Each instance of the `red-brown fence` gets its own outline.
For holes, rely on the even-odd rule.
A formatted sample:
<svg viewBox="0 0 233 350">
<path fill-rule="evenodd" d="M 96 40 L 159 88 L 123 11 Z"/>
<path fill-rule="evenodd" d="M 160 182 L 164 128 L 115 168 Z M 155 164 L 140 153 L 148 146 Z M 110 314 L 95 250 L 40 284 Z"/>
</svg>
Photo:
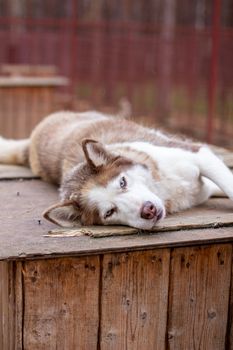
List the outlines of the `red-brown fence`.
<svg viewBox="0 0 233 350">
<path fill-rule="evenodd" d="M 135 115 L 146 115 L 163 125 L 188 132 L 202 138 L 208 138 L 209 141 L 224 142 L 233 135 L 233 72 L 232 68 L 233 56 L 233 28 L 221 25 L 220 20 L 221 13 L 220 0 L 214 0 L 210 23 L 200 27 L 192 25 L 180 25 L 171 21 L 166 25 L 159 23 L 147 23 L 117 20 L 113 21 L 107 20 L 89 21 L 75 18 L 75 14 L 68 18 L 33 18 L 0 17 L 0 63 L 54 65 L 58 67 L 61 74 L 70 78 L 71 84 L 71 93 L 80 100 L 88 100 L 93 107 L 99 107 L 103 105 L 115 105 L 122 96 L 127 97 L 131 103 Z"/>
</svg>

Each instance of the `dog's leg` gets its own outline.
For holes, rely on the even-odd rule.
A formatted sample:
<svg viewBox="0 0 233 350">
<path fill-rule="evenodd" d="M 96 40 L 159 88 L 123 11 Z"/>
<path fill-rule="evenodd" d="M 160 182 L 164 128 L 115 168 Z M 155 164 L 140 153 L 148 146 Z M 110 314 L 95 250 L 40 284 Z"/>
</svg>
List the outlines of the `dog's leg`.
<svg viewBox="0 0 233 350">
<path fill-rule="evenodd" d="M 233 200 L 233 175 L 229 168 L 207 147 L 202 147 L 197 154 L 197 162 L 200 170 L 200 174 L 208 178 L 216 184 L 229 198 Z"/>
<path fill-rule="evenodd" d="M 23 165 L 27 165 L 28 163 L 28 152 L 30 141 L 29 139 L 19 140 L 14 140 L 6 139 L 2 137 L 0 137 L 0 164 L 6 164 Z"/>
<path fill-rule="evenodd" d="M 227 195 L 221 190 L 219 186 L 218 186 L 212 181 L 207 178 L 205 178 L 203 179 L 205 183 L 207 183 L 208 188 L 209 186 L 210 196 L 217 197 L 227 197 Z"/>
</svg>

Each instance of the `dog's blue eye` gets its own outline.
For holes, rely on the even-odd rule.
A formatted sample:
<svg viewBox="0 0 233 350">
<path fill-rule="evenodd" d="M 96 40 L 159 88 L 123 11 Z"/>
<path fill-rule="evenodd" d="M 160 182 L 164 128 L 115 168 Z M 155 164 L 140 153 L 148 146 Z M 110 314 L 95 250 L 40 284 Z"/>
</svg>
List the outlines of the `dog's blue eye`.
<svg viewBox="0 0 233 350">
<path fill-rule="evenodd" d="M 122 177 L 120 180 L 120 186 L 122 189 L 126 188 L 127 184 L 127 182 L 125 178 L 126 177 Z"/>
<path fill-rule="evenodd" d="M 105 219 L 111 216 L 111 214 L 112 216 L 115 211 L 115 209 L 113 208 L 109 210 L 105 213 L 104 217 Z"/>
</svg>

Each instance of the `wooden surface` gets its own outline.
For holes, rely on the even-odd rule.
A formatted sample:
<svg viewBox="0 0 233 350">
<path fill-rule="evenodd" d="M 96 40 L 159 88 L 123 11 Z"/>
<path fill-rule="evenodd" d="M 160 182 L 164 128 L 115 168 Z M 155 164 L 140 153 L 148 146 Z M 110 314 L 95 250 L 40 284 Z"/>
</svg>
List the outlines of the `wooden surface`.
<svg viewBox="0 0 233 350">
<path fill-rule="evenodd" d="M 0 261 L 0 349 L 3 350 L 15 349 L 20 350 L 22 349 L 22 331 L 23 309 L 23 298 L 22 275 L 22 265 L 21 261 L 16 264 L 13 262 Z"/>
<path fill-rule="evenodd" d="M 33 76 L 27 77 L 18 76 L 8 77 L 0 76 L 0 88 L 5 87 L 3 88 L 10 87 L 36 87 L 57 86 L 63 86 L 68 84 L 68 79 L 64 77 L 37 77 L 39 76 L 31 77 Z"/>
<path fill-rule="evenodd" d="M 47 261 L 33 261 L 25 263 L 23 269 L 24 291 L 24 316 L 23 349 L 34 349 L 32 350 L 47 349 L 51 350 L 60 349 L 77 349 L 88 350 L 96 348 L 98 333 L 99 313 L 99 256 L 92 257 L 84 257 L 77 259 L 58 259 Z"/>
<path fill-rule="evenodd" d="M 206 204 L 167 218 L 160 224 L 159 232 L 135 234 L 130 236 L 120 237 L 108 237 L 97 240 L 86 236 L 76 237 L 55 237 L 45 237 L 50 230 L 58 229 L 58 226 L 51 224 L 42 218 L 42 212 L 49 206 L 58 200 L 57 188 L 34 178 L 33 174 L 26 168 L 0 165 L 0 191 L 2 200 L 0 204 L 0 218 L 1 222 L 0 235 L 0 260 L 9 259 L 20 259 L 44 256 L 50 257 L 55 256 L 79 254 L 95 254 L 101 252 L 106 252 L 153 248 L 191 245 L 215 242 L 233 242 L 233 204 L 228 198 L 212 198 Z M 233 158 L 232 153 L 217 147 L 217 153 L 227 161 L 229 166 L 233 166 Z M 97 232 L 109 229 L 96 227 L 94 232 L 97 237 Z M 215 228 L 199 229 L 208 226 Z M 134 234 L 138 231 L 132 230 Z M 170 230 L 172 232 L 162 232 Z"/>
<path fill-rule="evenodd" d="M 0 73 L 4 75 L 5 76 L 31 76 L 42 77 L 42 76 L 46 77 L 53 76 L 57 76 L 58 74 L 58 70 L 56 66 L 52 65 L 38 65 L 18 64 L 3 64 L 0 69 Z"/>
<path fill-rule="evenodd" d="M 45 116 L 54 111 L 55 101 L 55 87 L 50 86 L 40 87 L 24 87 L 8 87 L 0 87 L 0 98 L 1 102 L 0 115 L 0 134 L 5 137 L 10 138 L 25 138 L 29 137 L 32 130 Z"/>
<path fill-rule="evenodd" d="M 1 224 L 0 235 L 0 260 L 8 259 L 31 258 L 31 257 L 80 254 L 140 249 L 155 247 L 178 246 L 195 244 L 200 243 L 233 241 L 233 230 L 232 226 L 213 229 L 198 230 L 200 229 L 165 232 L 151 234 L 147 233 L 121 237 L 109 237 L 98 239 L 87 237 L 52 238 L 44 237 L 50 230 L 57 227 L 42 218 L 42 212 L 49 206 L 58 200 L 57 188 L 38 180 L 16 180 L 14 181 L 0 181 L 0 192 L 3 199 L 0 205 L 0 220 Z M 233 209 L 233 204 L 229 199 L 216 198 L 210 200 L 204 205 L 168 218 L 167 221 L 171 225 L 171 220 L 179 222 L 188 220 L 189 217 L 193 223 L 193 218 L 203 220 L 211 218 L 216 221 L 223 216 L 232 221 Z"/>
<path fill-rule="evenodd" d="M 139 252 L 117 253 L 93 256 L 7 262 L 0 262 L 0 350 L 21 350 L 25 349 L 42 350 L 48 349 L 67 350 L 79 349 L 86 350 L 131 350 L 152 349 L 164 350 L 168 349 L 191 350 L 199 349 L 224 350 L 232 350 L 232 341 L 231 337 L 232 321 L 230 314 L 229 294 L 231 281 L 232 259 L 232 244 L 215 244 L 205 246 L 178 248 L 155 249 Z"/>
<path fill-rule="evenodd" d="M 231 278 L 230 295 L 229 300 L 229 304 L 228 321 L 227 337 L 226 342 L 226 348 L 230 350 L 233 350 L 233 253 L 232 256 L 232 263 Z M 233 251 L 233 247 L 232 245 L 232 249 Z"/>
<path fill-rule="evenodd" d="M 176 249 L 172 254 L 169 306 L 168 339 L 169 349 L 179 350 L 194 349 L 209 349 L 213 350 L 224 349 L 227 325 L 229 294 L 231 278 L 231 269 L 232 245 L 220 245 L 210 247 L 180 248 Z"/>
<path fill-rule="evenodd" d="M 12 305 L 12 299 L 10 295 L 10 291 L 12 286 L 10 285 L 12 280 L 11 275 L 12 275 L 11 271 L 11 265 L 6 262 L 0 262 L 0 349 L 7 349 L 7 346 L 12 349 L 12 341 L 14 341 L 14 336 L 10 338 L 10 334 L 14 334 L 12 327 L 12 315 L 10 315 L 10 309 Z"/>
<path fill-rule="evenodd" d="M 39 177 L 35 176 L 29 168 L 23 166 L 9 165 L 0 165 L 0 180 L 5 180 L 24 179 L 34 179 Z"/>
<path fill-rule="evenodd" d="M 166 334 L 168 299 L 169 269 L 170 252 L 168 249 L 152 251 L 121 254 L 106 254 L 103 259 L 101 307 L 100 342 L 100 349 L 105 350 L 121 349 L 136 350 L 146 349 L 161 350 L 166 349 Z"/>
<path fill-rule="evenodd" d="M 0 99 L 1 103 L 0 110 L 0 135 L 9 138 L 26 138 L 30 136 L 31 132 L 34 128 L 44 117 L 52 112 L 56 110 L 56 90 L 61 86 L 67 85 L 68 81 L 66 78 L 57 76 L 42 77 L 34 76 L 28 76 L 24 77 L 19 75 L 20 76 L 12 76 L 8 77 L 4 76 L 0 76 Z"/>
</svg>

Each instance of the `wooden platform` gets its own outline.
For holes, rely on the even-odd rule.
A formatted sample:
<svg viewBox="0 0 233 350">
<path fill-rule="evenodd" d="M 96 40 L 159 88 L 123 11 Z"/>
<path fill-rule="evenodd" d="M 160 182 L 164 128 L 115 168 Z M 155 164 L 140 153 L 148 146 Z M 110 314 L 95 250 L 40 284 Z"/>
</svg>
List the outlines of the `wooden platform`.
<svg viewBox="0 0 233 350">
<path fill-rule="evenodd" d="M 56 110 L 56 94 L 59 90 L 60 87 L 68 85 L 68 78 L 57 76 L 33 76 L 21 76 L 20 73 L 20 66 L 15 66 L 14 74 L 19 71 L 18 75 L 8 76 L 0 76 L 0 98 L 1 102 L 0 115 L 0 125 L 1 135 L 8 138 L 24 138 L 28 137 L 35 126 L 47 115 Z"/>
<path fill-rule="evenodd" d="M 213 198 L 204 205 L 174 216 L 168 217 L 156 232 L 132 234 L 100 238 L 90 237 L 84 234 L 74 237 L 58 232 L 57 237 L 47 234 L 56 227 L 42 219 L 41 214 L 44 209 L 58 199 L 56 188 L 37 179 L 26 169 L 0 166 L 1 219 L 0 236 L 0 350 L 19 349 L 63 349 L 68 350 L 117 349 L 159 350 L 166 349 L 233 349 L 233 203 L 225 198 Z M 233 158 L 231 154 L 219 149 L 228 165 L 233 167 Z"/>
</svg>

